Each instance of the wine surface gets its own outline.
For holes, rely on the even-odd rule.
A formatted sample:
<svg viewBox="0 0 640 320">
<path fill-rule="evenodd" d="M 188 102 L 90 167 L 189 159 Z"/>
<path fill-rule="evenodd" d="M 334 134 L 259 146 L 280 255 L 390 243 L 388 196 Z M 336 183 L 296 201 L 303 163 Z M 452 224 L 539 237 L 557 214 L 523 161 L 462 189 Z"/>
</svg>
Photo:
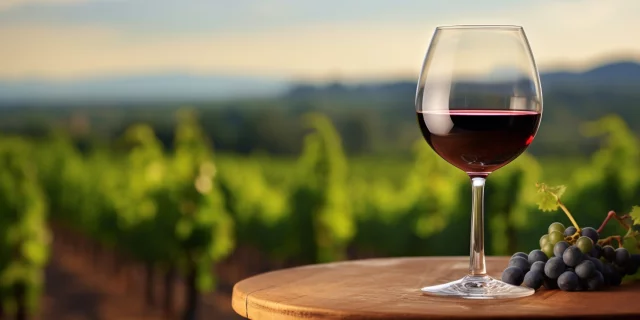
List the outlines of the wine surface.
<svg viewBox="0 0 640 320">
<path fill-rule="evenodd" d="M 440 111 L 423 111 L 416 114 L 423 136 L 436 153 L 453 165 L 473 176 L 485 176 L 512 161 L 523 152 L 533 140 L 540 123 L 541 114 L 534 111 L 510 110 L 444 110 Z"/>
</svg>

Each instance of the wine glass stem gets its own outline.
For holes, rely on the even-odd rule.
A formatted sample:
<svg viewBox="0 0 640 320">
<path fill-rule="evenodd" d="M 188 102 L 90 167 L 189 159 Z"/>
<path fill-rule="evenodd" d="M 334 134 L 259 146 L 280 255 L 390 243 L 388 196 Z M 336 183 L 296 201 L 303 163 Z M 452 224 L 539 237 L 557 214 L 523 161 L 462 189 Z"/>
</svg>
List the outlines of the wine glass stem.
<svg viewBox="0 0 640 320">
<path fill-rule="evenodd" d="M 486 275 L 484 248 L 484 188 L 486 179 L 483 177 L 472 177 L 472 211 L 471 230 L 470 253 L 470 259 L 469 274 L 472 276 L 482 276 Z"/>
</svg>

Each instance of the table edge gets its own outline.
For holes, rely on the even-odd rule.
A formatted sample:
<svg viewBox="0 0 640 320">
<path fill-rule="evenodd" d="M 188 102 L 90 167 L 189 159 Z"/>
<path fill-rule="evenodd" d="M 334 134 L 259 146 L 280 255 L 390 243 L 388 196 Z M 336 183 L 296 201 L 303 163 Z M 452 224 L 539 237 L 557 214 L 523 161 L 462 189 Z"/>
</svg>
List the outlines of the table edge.
<svg viewBox="0 0 640 320">
<path fill-rule="evenodd" d="M 255 288 L 249 292 L 243 286 L 254 279 L 275 273 L 288 272 L 292 270 L 311 270 L 324 267 L 333 264 L 346 264 L 380 260 L 436 260 L 440 259 L 455 260 L 467 260 L 469 257 L 455 256 L 431 256 L 427 257 L 393 257 L 352 260 L 306 265 L 270 271 L 245 278 L 234 285 L 232 293 L 232 308 L 238 315 L 251 320 L 249 309 L 253 315 L 265 314 L 271 317 L 276 316 L 280 319 L 327 319 L 331 318 L 366 319 L 388 319 L 389 315 L 384 315 L 374 312 L 363 311 L 357 315 L 349 314 L 343 311 L 314 307 L 305 307 L 292 305 L 287 303 L 268 301 L 250 296 L 255 293 L 275 286 L 271 285 Z M 513 316 L 489 315 L 485 316 L 476 314 L 468 316 L 453 316 L 449 314 L 436 314 L 427 316 L 416 313 L 394 313 L 392 317 L 400 319 L 469 319 L 473 318 L 492 319 L 507 319 L 516 317 L 523 319 L 535 319 L 540 318 L 553 319 L 554 315 L 521 315 Z M 624 313 L 615 315 L 616 319 L 640 319 L 640 313 Z M 588 315 L 583 314 L 574 316 L 580 319 L 598 319 L 607 316 L 603 314 Z M 509 256 L 488 256 L 487 260 L 506 261 Z M 286 306 L 286 310 L 279 310 L 272 305 Z M 562 319 L 573 319 L 563 315 Z"/>
</svg>

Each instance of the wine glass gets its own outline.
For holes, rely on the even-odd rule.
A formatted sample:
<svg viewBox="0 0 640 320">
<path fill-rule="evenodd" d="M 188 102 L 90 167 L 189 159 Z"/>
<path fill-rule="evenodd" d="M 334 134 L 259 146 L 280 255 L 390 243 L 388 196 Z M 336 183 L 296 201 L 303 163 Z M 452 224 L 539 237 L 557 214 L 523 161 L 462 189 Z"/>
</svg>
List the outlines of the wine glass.
<svg viewBox="0 0 640 320">
<path fill-rule="evenodd" d="M 445 284 L 421 288 L 424 293 L 442 296 L 452 296 L 475 299 L 516 298 L 533 294 L 535 290 L 508 284 L 490 277 L 486 274 L 484 248 L 484 190 L 485 180 L 489 174 L 517 158 L 532 142 L 539 126 L 542 112 L 542 96 L 538 72 L 523 28 L 519 26 L 447 26 L 436 28 L 424 61 L 417 88 L 416 101 L 417 118 L 424 138 L 437 154 L 451 164 L 467 173 L 472 183 L 472 209 L 469 274 L 462 279 Z"/>
</svg>

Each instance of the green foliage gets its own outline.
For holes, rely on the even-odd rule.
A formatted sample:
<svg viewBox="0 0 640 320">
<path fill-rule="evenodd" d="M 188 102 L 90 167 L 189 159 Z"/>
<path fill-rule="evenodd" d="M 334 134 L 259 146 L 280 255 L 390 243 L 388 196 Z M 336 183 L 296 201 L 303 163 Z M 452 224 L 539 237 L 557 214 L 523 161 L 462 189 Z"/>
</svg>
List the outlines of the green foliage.
<svg viewBox="0 0 640 320">
<path fill-rule="evenodd" d="M 640 206 L 633 206 L 631 211 L 629 214 L 632 219 L 633 219 L 634 225 L 640 225 Z"/>
<path fill-rule="evenodd" d="M 235 235 L 238 242 L 260 248 L 266 253 L 275 258 L 281 258 L 290 257 L 295 255 L 293 244 L 297 241 L 287 236 L 291 227 L 287 225 L 290 212 L 288 194 L 288 190 L 284 187 L 268 181 L 261 161 L 242 161 L 238 159 L 234 159 L 225 163 L 220 163 L 218 172 L 218 180 L 227 210 L 232 216 L 235 227 Z"/>
<path fill-rule="evenodd" d="M 199 290 L 209 290 L 214 283 L 211 270 L 214 263 L 229 254 L 233 247 L 233 222 L 226 209 L 223 197 L 216 182 L 216 169 L 210 144 L 205 138 L 192 113 L 184 112 L 179 115 L 173 154 L 166 154 L 152 128 L 147 125 L 134 125 L 127 129 L 114 150 L 96 149 L 81 155 L 72 145 L 68 138 L 59 135 L 42 144 L 44 157 L 40 157 L 41 180 L 51 198 L 52 218 L 71 226 L 91 237 L 130 254 L 144 262 L 165 267 L 176 266 L 185 271 L 196 269 Z"/>
<path fill-rule="evenodd" d="M 32 160 L 33 154 L 24 140 L 17 138 L 0 138 L 0 277 L 0 302 L 10 311 L 15 311 L 18 297 L 11 294 L 19 286 L 26 289 L 26 301 L 21 301 L 32 309 L 37 306 L 37 297 L 42 288 L 43 280 L 43 269 L 48 260 L 49 252 L 48 246 L 50 238 L 46 225 L 46 204 L 44 195 L 38 183 L 36 167 Z"/>
<path fill-rule="evenodd" d="M 199 290 L 211 289 L 216 282 L 212 266 L 225 257 L 237 246 L 250 246 L 275 260 L 311 263 L 344 259 L 351 255 L 398 256 L 467 254 L 471 183 L 466 175 L 443 160 L 422 140 L 415 142 L 412 160 L 379 161 L 375 158 L 346 158 L 339 133 L 330 119 L 316 113 L 303 117 L 308 129 L 299 159 L 274 159 L 262 154 L 243 156 L 214 155 L 212 146 L 192 112 L 179 113 L 173 142 L 167 150 L 150 125 L 140 124 L 132 125 L 110 146 L 93 145 L 81 151 L 67 135 L 56 133 L 41 141 L 0 138 L 0 207 L 0 236 L 0 293 L 5 303 L 12 304 L 4 293 L 13 283 L 27 283 L 34 293 L 40 287 L 42 268 L 48 257 L 45 214 L 48 209 L 52 219 L 149 264 L 164 268 L 175 267 L 184 273 L 195 271 Z M 589 135 L 607 135 L 603 146 L 583 168 L 566 165 L 565 171 L 575 172 L 568 184 L 573 192 L 564 196 L 565 186 L 535 185 L 542 177 L 544 165 L 526 153 L 488 177 L 486 193 L 487 253 L 504 254 L 530 248 L 538 239 L 537 231 L 549 224 L 552 215 L 537 215 L 539 211 L 555 211 L 565 203 L 585 225 L 597 225 L 608 210 L 637 204 L 640 185 L 638 141 L 619 118 L 610 117 L 586 126 Z M 624 240 L 631 253 L 639 253 L 640 208 L 634 207 L 630 214 L 636 225 Z M 607 233 L 619 234 L 616 226 L 612 223 Z"/>
<path fill-rule="evenodd" d="M 176 256 L 177 248 L 172 241 L 171 230 L 166 227 L 173 223 L 169 214 L 161 214 L 156 195 L 161 193 L 165 183 L 167 167 L 162 148 L 151 127 L 144 125 L 135 125 L 127 129 L 121 141 L 126 149 L 126 153 L 123 158 L 123 164 L 120 168 L 120 173 L 110 172 L 109 177 L 119 179 L 110 184 L 105 184 L 104 195 L 108 197 L 113 204 L 114 210 L 106 213 L 115 216 L 117 223 L 118 244 L 121 250 L 126 250 L 147 263 L 164 262 Z M 109 188 L 109 185 L 119 187 L 127 192 L 126 197 L 115 190 Z M 111 165 L 103 163 L 102 168 L 108 169 Z"/>
<path fill-rule="evenodd" d="M 294 227 L 299 232 L 298 239 L 309 239 L 305 241 L 300 241 L 300 254 L 304 261 L 329 261 L 341 259 L 345 257 L 346 246 L 355 233 L 355 226 L 346 183 L 347 175 L 347 164 L 342 148 L 340 138 L 329 119 L 319 114 L 310 114 L 304 118 L 312 132 L 305 137 L 304 149 L 297 168 L 299 179 L 293 189 L 291 199 L 292 218 Z M 314 235 L 309 237 L 303 234 Z"/>
<path fill-rule="evenodd" d="M 434 242 L 424 241 L 445 229 L 456 215 L 459 204 L 459 191 L 462 184 L 469 189 L 468 178 L 433 152 L 424 141 L 416 141 L 414 148 L 415 161 L 400 187 L 396 187 L 389 177 L 385 177 L 377 172 L 371 172 L 369 177 L 358 177 L 349 182 L 351 197 L 358 227 L 355 243 L 358 248 L 384 255 L 409 255 L 432 254 L 439 251 L 437 246 L 429 246 Z"/>
<path fill-rule="evenodd" d="M 215 180 L 217 172 L 213 159 L 213 154 L 209 144 L 204 137 L 192 113 L 182 113 L 176 130 L 175 149 L 169 165 L 171 175 L 167 180 L 171 182 L 164 187 L 171 191 L 166 200 L 168 205 L 165 209 L 177 218 L 174 231 L 180 250 L 180 260 L 186 264 L 187 270 L 194 267 L 197 271 L 197 282 L 199 290 L 209 290 L 212 286 L 214 281 L 211 271 L 213 263 L 220 260 L 230 253 L 234 246 L 233 233 L 233 223 L 226 209 L 223 196 Z"/>
<path fill-rule="evenodd" d="M 518 244 L 517 234 L 531 224 L 532 216 L 537 214 L 535 209 L 536 197 L 536 183 L 540 180 L 542 170 L 536 159 L 526 153 L 521 155 L 511 163 L 497 171 L 488 178 L 485 209 L 488 214 L 488 222 L 491 232 L 487 244 L 494 254 L 508 254 L 516 251 Z"/>
<path fill-rule="evenodd" d="M 634 206 L 629 214 L 632 220 L 631 227 L 627 231 L 623 238 L 624 242 L 624 247 L 628 249 L 631 254 L 640 254 L 640 207 Z M 640 273 L 637 277 L 640 278 Z"/>
<path fill-rule="evenodd" d="M 581 220 L 588 225 L 594 224 L 601 219 L 600 215 L 611 210 L 618 212 L 623 212 L 632 206 L 638 204 L 637 198 L 640 193 L 640 151 L 638 139 L 619 116 L 608 116 L 596 121 L 588 123 L 583 128 L 586 136 L 601 138 L 601 148 L 592 155 L 590 163 L 585 166 L 576 168 L 571 186 L 578 189 L 564 202 L 577 214 L 587 215 L 587 217 L 582 216 Z M 613 233 L 619 233 L 611 227 L 607 231 Z"/>
<path fill-rule="evenodd" d="M 413 168 L 405 182 L 405 186 L 399 200 L 407 199 L 409 204 L 407 209 L 408 214 L 416 215 L 417 219 L 414 231 L 418 237 L 424 238 L 434 233 L 442 231 L 447 224 L 453 212 L 453 208 L 457 205 L 459 185 L 467 180 L 458 170 L 443 160 L 432 151 L 424 141 L 418 141 L 414 147 L 415 159 Z"/>
<path fill-rule="evenodd" d="M 624 239 L 624 247 L 628 250 L 630 254 L 640 254 L 640 232 L 638 227 L 640 227 L 640 223 L 634 218 L 634 222 L 632 226 L 624 236 L 623 241 Z M 625 276 L 626 281 L 640 280 L 640 272 L 635 273 L 637 274 Z M 638 207 L 634 207 L 634 211 L 636 211 Z"/>
<path fill-rule="evenodd" d="M 537 200 L 538 208 L 543 211 L 554 211 L 558 209 L 559 205 L 559 200 L 562 196 L 566 190 L 566 186 L 562 185 L 556 186 L 548 186 L 543 183 L 539 183 L 537 192 L 538 196 Z"/>
</svg>

